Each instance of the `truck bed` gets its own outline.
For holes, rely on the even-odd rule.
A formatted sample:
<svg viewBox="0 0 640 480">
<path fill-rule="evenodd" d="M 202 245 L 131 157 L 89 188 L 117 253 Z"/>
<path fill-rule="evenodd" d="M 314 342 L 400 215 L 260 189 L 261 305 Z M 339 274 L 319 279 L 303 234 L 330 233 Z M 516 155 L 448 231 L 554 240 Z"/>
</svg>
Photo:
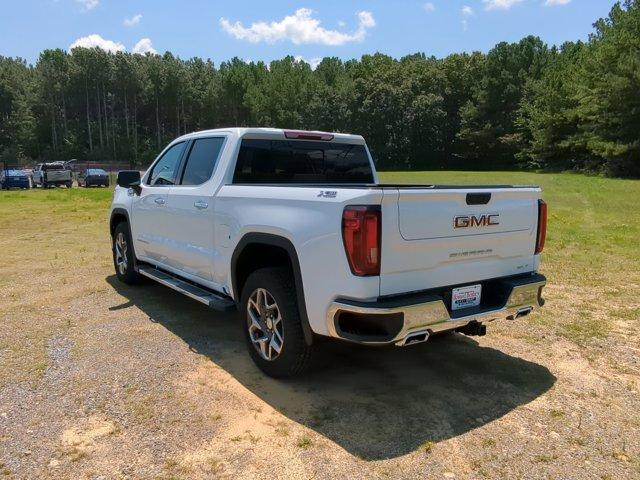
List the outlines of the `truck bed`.
<svg viewBox="0 0 640 480">
<path fill-rule="evenodd" d="M 401 184 L 379 183 L 346 183 L 342 184 L 320 183 L 289 183 L 285 184 L 279 183 L 242 183 L 234 182 L 233 185 L 271 187 L 324 188 L 345 188 L 356 189 L 371 188 L 369 189 L 382 188 L 411 189 L 423 188 L 435 190 L 442 189 L 461 189 L 476 190 L 499 189 L 508 189 L 515 188 L 519 189 L 536 188 L 540 187 L 536 185 L 509 185 L 505 184 L 487 185 L 479 185 L 419 184 Z"/>
</svg>

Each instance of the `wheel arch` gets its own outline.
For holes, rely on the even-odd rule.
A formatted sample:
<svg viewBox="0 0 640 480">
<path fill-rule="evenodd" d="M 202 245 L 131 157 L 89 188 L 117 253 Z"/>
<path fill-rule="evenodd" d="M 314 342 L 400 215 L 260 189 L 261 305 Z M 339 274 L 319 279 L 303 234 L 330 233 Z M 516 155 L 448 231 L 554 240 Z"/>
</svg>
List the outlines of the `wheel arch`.
<svg viewBox="0 0 640 480">
<path fill-rule="evenodd" d="M 116 226 L 123 221 L 130 225 L 129 216 L 127 210 L 120 208 L 114 208 L 111 213 L 110 218 L 110 232 L 111 236 L 113 236 Z"/>
<path fill-rule="evenodd" d="M 297 302 L 306 342 L 310 346 L 313 341 L 313 334 L 309 324 L 306 306 L 302 276 L 297 252 L 290 240 L 282 236 L 273 234 L 256 232 L 245 234 L 237 244 L 231 258 L 231 280 L 234 297 L 239 304 L 241 296 L 242 289 L 250 273 L 260 268 L 271 266 L 282 265 L 284 261 L 290 266 L 294 279 L 296 291 Z"/>
<path fill-rule="evenodd" d="M 131 240 L 131 249 L 133 254 L 134 264 L 134 269 L 137 265 L 137 258 L 135 250 L 131 228 L 131 224 L 129 215 L 127 210 L 123 208 L 114 208 L 111 213 L 110 218 L 110 234 L 113 240 L 114 233 L 116 228 L 119 223 L 125 222 L 127 226 L 129 237 Z"/>
</svg>

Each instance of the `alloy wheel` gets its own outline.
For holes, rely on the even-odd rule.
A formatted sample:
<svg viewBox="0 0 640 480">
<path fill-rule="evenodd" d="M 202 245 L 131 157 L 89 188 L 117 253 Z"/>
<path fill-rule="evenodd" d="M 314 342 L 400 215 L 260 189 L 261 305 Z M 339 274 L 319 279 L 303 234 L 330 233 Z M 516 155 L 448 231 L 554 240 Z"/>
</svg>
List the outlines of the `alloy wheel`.
<svg viewBox="0 0 640 480">
<path fill-rule="evenodd" d="M 126 274 L 128 262 L 127 261 L 127 242 L 123 233 L 119 232 L 116 237 L 115 244 L 115 250 L 116 264 L 118 271 L 121 276 Z"/>
<path fill-rule="evenodd" d="M 247 305 L 247 326 L 250 339 L 254 347 L 263 359 L 268 361 L 272 361 L 279 357 L 282 351 L 284 339 L 284 334 L 282 318 L 280 310 L 273 296 L 265 288 L 257 288 L 250 296 Z"/>
</svg>

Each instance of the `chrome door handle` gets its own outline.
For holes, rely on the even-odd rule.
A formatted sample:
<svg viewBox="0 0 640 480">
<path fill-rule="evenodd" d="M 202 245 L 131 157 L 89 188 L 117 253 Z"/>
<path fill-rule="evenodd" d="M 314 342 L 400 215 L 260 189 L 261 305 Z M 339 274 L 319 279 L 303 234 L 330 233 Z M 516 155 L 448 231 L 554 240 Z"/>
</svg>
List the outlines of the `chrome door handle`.
<svg viewBox="0 0 640 480">
<path fill-rule="evenodd" d="M 165 199 L 163 198 L 157 198 L 154 200 L 156 204 L 160 205 L 164 205 L 165 203 Z"/>
<path fill-rule="evenodd" d="M 208 203 L 207 203 L 203 201 L 197 201 L 194 203 L 194 207 L 195 207 L 198 209 L 204 209 L 208 208 Z"/>
</svg>

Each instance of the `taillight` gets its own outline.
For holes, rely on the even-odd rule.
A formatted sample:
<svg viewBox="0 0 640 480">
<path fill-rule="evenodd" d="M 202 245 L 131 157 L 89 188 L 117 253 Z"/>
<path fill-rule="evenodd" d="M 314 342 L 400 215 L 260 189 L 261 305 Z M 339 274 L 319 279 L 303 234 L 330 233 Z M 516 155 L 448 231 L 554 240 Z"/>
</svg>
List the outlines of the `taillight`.
<svg viewBox="0 0 640 480">
<path fill-rule="evenodd" d="M 352 273 L 358 276 L 380 275 L 381 215 L 380 206 L 346 206 L 343 212 L 342 221 L 342 234 L 346 254 Z"/>
<path fill-rule="evenodd" d="M 539 199 L 538 202 L 538 222 L 536 243 L 535 254 L 538 254 L 542 252 L 544 248 L 546 238 L 547 222 L 547 204 L 543 200 Z"/>
</svg>

